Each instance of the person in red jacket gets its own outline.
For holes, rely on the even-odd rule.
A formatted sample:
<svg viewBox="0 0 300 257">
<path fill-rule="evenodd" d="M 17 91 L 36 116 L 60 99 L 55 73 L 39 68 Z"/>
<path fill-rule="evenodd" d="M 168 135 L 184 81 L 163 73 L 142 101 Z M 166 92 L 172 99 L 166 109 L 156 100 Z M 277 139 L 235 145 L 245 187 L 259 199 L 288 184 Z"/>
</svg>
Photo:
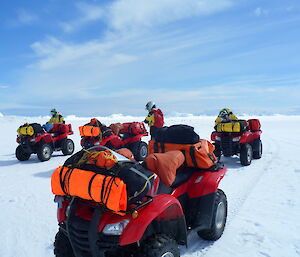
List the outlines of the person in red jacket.
<svg viewBox="0 0 300 257">
<path fill-rule="evenodd" d="M 151 138 L 155 137 L 156 132 L 158 128 L 160 128 L 164 126 L 164 116 L 162 111 L 156 107 L 155 103 L 153 101 L 149 101 L 146 105 L 145 109 L 148 111 L 148 115 L 145 119 L 144 122 L 148 124 L 150 128 L 150 132 Z"/>
</svg>

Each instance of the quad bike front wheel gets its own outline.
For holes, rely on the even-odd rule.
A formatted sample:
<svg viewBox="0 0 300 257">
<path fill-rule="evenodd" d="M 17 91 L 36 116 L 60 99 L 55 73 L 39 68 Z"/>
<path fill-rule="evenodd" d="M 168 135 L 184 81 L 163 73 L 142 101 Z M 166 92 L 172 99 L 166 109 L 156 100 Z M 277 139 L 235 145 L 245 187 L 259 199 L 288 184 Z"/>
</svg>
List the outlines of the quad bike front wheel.
<svg viewBox="0 0 300 257">
<path fill-rule="evenodd" d="M 163 234 L 159 234 L 152 237 L 144 242 L 141 248 L 141 252 L 136 256 L 143 257 L 179 257 L 180 253 L 177 242 L 175 240 L 168 236 Z"/>
<path fill-rule="evenodd" d="M 199 231 L 198 234 L 201 238 L 206 239 L 204 240 L 214 241 L 220 238 L 224 231 L 227 217 L 227 208 L 228 210 L 227 203 L 227 199 L 225 194 L 222 190 L 218 189 L 216 193 L 216 196 L 214 204 L 212 222 L 210 229 Z"/>
<path fill-rule="evenodd" d="M 41 147 L 38 147 L 37 152 L 38 159 L 41 161 L 46 161 L 50 159 L 52 155 L 53 151 L 52 147 L 48 144 L 44 143 L 39 146 Z"/>
<path fill-rule="evenodd" d="M 263 148 L 262 147 L 262 143 L 260 138 L 258 138 L 254 140 L 253 143 L 253 158 L 256 159 L 260 159 L 262 156 L 262 152 Z"/>
<path fill-rule="evenodd" d="M 142 161 L 147 157 L 148 153 L 148 147 L 147 143 L 146 143 L 142 141 L 138 141 L 133 143 L 130 148 L 133 154 L 136 161 Z"/>
<path fill-rule="evenodd" d="M 25 161 L 29 159 L 31 155 L 30 153 L 25 152 L 22 146 L 20 144 L 16 149 L 15 153 L 16 157 L 19 161 Z"/>
<path fill-rule="evenodd" d="M 68 238 L 60 228 L 55 237 L 54 248 L 54 255 L 57 257 L 75 257 L 71 244 Z"/>
<path fill-rule="evenodd" d="M 74 150 L 74 142 L 70 139 L 65 139 L 64 141 L 63 139 L 62 146 L 62 153 L 65 155 L 69 155 L 73 154 Z"/>
<path fill-rule="evenodd" d="M 240 157 L 240 161 L 243 166 L 247 166 L 251 164 L 252 159 L 253 155 L 252 146 L 249 144 L 244 144 L 241 146 Z"/>
</svg>

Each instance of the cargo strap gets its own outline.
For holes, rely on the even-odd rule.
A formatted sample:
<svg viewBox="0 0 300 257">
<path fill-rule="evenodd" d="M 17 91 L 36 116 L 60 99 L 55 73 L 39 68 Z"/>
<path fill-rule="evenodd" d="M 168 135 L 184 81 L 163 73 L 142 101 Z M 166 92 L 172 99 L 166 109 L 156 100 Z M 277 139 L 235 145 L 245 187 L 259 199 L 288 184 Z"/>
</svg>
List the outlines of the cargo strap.
<svg viewBox="0 0 300 257">
<path fill-rule="evenodd" d="M 129 169 L 145 179 L 146 181 L 143 188 L 138 192 L 136 192 L 133 196 L 128 198 L 130 200 L 135 197 L 136 197 L 140 194 L 146 189 L 147 185 L 151 186 L 149 185 L 151 185 L 150 180 L 151 179 L 156 175 L 154 174 L 152 174 L 149 178 L 144 174 L 138 170 L 133 167 L 132 167 Z"/>
<path fill-rule="evenodd" d="M 62 166 L 62 167 L 59 174 L 60 174 L 60 181 L 61 187 L 64 193 L 67 195 L 69 194 L 69 184 L 70 178 L 72 174 L 73 170 L 72 168 L 68 168 L 68 169 L 65 173 L 64 177 L 62 177 L 62 173 L 64 166 Z M 67 184 L 66 182 L 67 180 Z"/>
<path fill-rule="evenodd" d="M 190 148 L 190 155 L 193 163 L 196 168 L 198 168 L 198 166 L 195 156 L 195 147 L 193 144 Z"/>
</svg>

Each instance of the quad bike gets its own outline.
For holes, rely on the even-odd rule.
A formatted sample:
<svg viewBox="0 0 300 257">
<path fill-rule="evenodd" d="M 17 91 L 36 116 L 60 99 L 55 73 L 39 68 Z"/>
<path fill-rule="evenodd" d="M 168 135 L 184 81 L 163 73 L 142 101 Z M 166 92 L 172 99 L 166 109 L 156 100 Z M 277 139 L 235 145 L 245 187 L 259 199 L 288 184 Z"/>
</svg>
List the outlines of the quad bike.
<svg viewBox="0 0 300 257">
<path fill-rule="evenodd" d="M 225 174 L 227 168 L 222 167 L 214 171 L 191 168 L 185 168 L 178 173 L 174 182 L 170 188 L 166 186 L 156 177 L 147 195 L 139 202 L 129 205 L 124 217 L 108 211 L 102 204 L 72 196 L 55 196 L 55 200 L 58 204 L 57 214 L 59 229 L 56 235 L 54 245 L 54 253 L 56 257 L 84 257 L 127 256 L 162 257 L 170 256 L 179 257 L 180 253 L 178 245 L 187 245 L 187 236 L 191 231 L 196 231 L 200 238 L 213 241 L 219 239 L 224 231 L 227 215 L 227 201 L 226 196 L 222 190 L 218 189 L 218 184 Z M 119 162 L 127 160 L 116 155 Z"/>
<path fill-rule="evenodd" d="M 130 149 L 136 161 L 143 161 L 147 157 L 148 153 L 148 146 L 146 142 L 142 141 L 142 137 L 149 136 L 143 123 L 139 122 L 134 122 L 143 128 L 137 133 L 127 131 L 123 133 L 121 132 L 117 135 L 113 133 L 106 137 L 101 140 L 99 136 L 92 137 L 94 136 L 81 136 L 81 146 L 86 149 L 91 147 L 100 145 L 101 146 L 106 146 L 112 149 L 125 148 Z M 115 141 L 117 141 L 117 145 L 113 145 Z M 129 124 L 131 123 L 126 123 Z"/>
<path fill-rule="evenodd" d="M 38 155 L 37 156 L 40 161 L 46 161 L 50 159 L 52 155 L 53 151 L 61 151 L 65 155 L 69 155 L 73 154 L 74 150 L 74 142 L 68 138 L 68 135 L 72 135 L 73 133 L 71 126 L 71 124 L 68 124 L 68 132 L 60 133 L 53 133 L 47 132 L 43 129 L 40 130 L 39 133 L 35 133 L 32 135 L 26 135 L 18 134 L 16 141 L 19 144 L 15 152 L 16 158 L 20 161 L 24 161 L 28 160 L 33 153 Z"/>
<path fill-rule="evenodd" d="M 251 164 L 252 159 L 260 159 L 262 156 L 262 142 L 260 138 L 262 132 L 260 129 L 260 124 L 256 126 L 252 126 L 252 123 L 255 123 L 259 120 L 248 120 L 248 125 L 244 131 L 238 132 L 220 132 L 214 131 L 211 135 L 211 140 L 214 141 L 215 149 L 214 154 L 220 159 L 222 155 L 229 157 L 235 155 L 239 155 L 241 164 L 244 166 L 247 166 Z"/>
</svg>

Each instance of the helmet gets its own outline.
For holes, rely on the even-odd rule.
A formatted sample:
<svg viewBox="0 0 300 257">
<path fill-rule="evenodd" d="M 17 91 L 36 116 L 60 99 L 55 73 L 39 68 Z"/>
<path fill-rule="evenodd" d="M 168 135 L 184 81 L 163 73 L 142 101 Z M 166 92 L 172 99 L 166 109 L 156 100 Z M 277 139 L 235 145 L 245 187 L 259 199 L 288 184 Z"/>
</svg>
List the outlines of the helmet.
<svg viewBox="0 0 300 257">
<path fill-rule="evenodd" d="M 51 111 L 51 115 L 56 115 L 57 114 L 57 110 L 54 108 L 52 109 L 51 109 L 50 113 Z"/>
<path fill-rule="evenodd" d="M 223 108 L 219 113 L 219 115 L 218 116 L 222 118 L 226 118 L 230 113 L 231 112 L 229 108 Z"/>
<path fill-rule="evenodd" d="M 156 107 L 154 102 L 152 101 L 150 101 L 146 104 L 145 109 L 148 110 L 150 112 L 152 109 Z"/>
</svg>

